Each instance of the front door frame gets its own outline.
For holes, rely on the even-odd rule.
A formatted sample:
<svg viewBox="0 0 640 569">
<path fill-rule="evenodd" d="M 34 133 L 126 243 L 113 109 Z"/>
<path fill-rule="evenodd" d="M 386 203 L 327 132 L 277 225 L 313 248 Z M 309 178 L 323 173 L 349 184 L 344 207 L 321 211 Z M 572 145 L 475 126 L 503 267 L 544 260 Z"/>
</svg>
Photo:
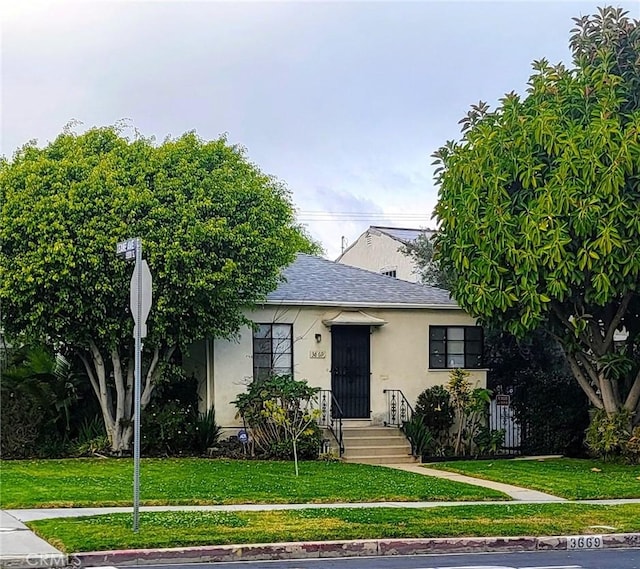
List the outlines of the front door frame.
<svg viewBox="0 0 640 569">
<path fill-rule="evenodd" d="M 371 330 L 370 326 L 360 325 L 340 325 L 331 327 L 331 387 L 333 395 L 341 408 L 345 419 L 370 419 L 371 413 Z"/>
</svg>

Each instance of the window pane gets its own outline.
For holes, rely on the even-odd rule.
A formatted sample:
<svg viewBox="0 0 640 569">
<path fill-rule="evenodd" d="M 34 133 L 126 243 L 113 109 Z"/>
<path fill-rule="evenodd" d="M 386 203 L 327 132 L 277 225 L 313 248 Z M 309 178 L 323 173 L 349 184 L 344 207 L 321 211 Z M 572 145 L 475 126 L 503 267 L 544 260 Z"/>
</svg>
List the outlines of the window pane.
<svg viewBox="0 0 640 569">
<path fill-rule="evenodd" d="M 442 369 L 446 367 L 445 362 L 445 356 L 443 355 L 432 355 L 430 358 L 430 368 L 435 369 Z"/>
<path fill-rule="evenodd" d="M 292 325 L 273 325 L 272 334 L 274 338 L 280 338 L 278 339 L 287 338 L 291 338 Z"/>
<path fill-rule="evenodd" d="M 447 354 L 464 355 L 464 341 L 447 341 Z"/>
<path fill-rule="evenodd" d="M 476 341 L 472 342 L 467 342 L 466 345 L 466 353 L 469 354 L 482 354 L 482 344 L 479 342 L 474 342 Z"/>
<path fill-rule="evenodd" d="M 290 370 L 292 366 L 291 365 L 291 353 L 287 354 L 274 354 L 273 359 L 273 365 L 274 369 L 277 368 L 285 368 Z"/>
<path fill-rule="evenodd" d="M 430 353 L 433 354 L 444 354 L 445 352 L 445 342 L 443 341 L 431 341 L 430 346 Z"/>
<path fill-rule="evenodd" d="M 466 332 L 466 339 L 469 341 L 475 341 L 482 342 L 482 327 L 467 327 Z"/>
<path fill-rule="evenodd" d="M 482 356 L 481 354 L 478 354 L 474 355 L 467 355 L 466 359 L 466 363 L 465 367 L 474 369 L 481 368 L 482 366 Z"/>
<path fill-rule="evenodd" d="M 291 353 L 291 339 L 277 339 L 273 338 L 273 354 L 286 353 Z"/>
<path fill-rule="evenodd" d="M 258 329 L 254 331 L 254 338 L 269 338 L 271 335 L 271 325 L 267 324 L 259 324 Z"/>
<path fill-rule="evenodd" d="M 265 379 L 269 377 L 271 373 L 271 369 L 269 368 L 262 368 L 254 367 L 254 379 Z"/>
<path fill-rule="evenodd" d="M 447 340 L 464 340 L 464 328 L 460 327 L 448 327 L 447 330 Z"/>
<path fill-rule="evenodd" d="M 273 369 L 273 373 L 277 375 L 291 375 L 291 368 L 287 368 L 284 367 L 280 368 L 275 368 Z"/>
<path fill-rule="evenodd" d="M 254 354 L 253 361 L 254 367 L 267 368 L 271 368 L 271 358 L 270 354 Z"/>
<path fill-rule="evenodd" d="M 455 368 L 464 367 L 465 363 L 464 355 L 448 355 L 447 360 L 447 368 Z"/>
<path fill-rule="evenodd" d="M 431 340 L 444 340 L 445 338 L 445 329 L 446 328 L 442 327 L 431 326 L 429 330 Z"/>
<path fill-rule="evenodd" d="M 267 354 L 271 354 L 271 339 L 254 339 L 253 346 L 254 353 Z"/>
</svg>

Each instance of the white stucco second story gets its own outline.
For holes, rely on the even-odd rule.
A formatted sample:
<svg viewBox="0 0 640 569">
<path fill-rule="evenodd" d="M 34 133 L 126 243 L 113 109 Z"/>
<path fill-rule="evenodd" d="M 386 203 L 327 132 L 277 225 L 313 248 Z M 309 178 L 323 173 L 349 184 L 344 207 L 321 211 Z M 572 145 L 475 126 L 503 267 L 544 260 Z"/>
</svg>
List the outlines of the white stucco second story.
<svg viewBox="0 0 640 569">
<path fill-rule="evenodd" d="M 424 233 L 429 235 L 433 231 L 426 229 L 396 228 L 376 226 L 371 226 L 337 258 L 335 262 L 368 270 L 395 277 L 399 279 L 411 282 L 419 282 L 419 277 L 417 267 L 411 256 L 404 252 L 405 245 L 414 241 L 420 235 Z"/>
</svg>

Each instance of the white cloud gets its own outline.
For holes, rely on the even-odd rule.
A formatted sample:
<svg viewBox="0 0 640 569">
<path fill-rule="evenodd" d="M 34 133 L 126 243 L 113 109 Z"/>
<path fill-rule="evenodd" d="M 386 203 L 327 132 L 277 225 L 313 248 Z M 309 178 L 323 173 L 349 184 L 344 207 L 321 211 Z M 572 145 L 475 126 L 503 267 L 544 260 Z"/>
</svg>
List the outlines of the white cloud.
<svg viewBox="0 0 640 569">
<path fill-rule="evenodd" d="M 523 89 L 530 72 L 530 61 L 545 56 L 552 61 L 567 60 L 570 17 L 595 11 L 597 3 L 559 2 L 286 2 L 138 2 L 99 0 L 81 2 L 21 0 L 7 3 L 2 24 L 2 137 L 0 153 L 8 155 L 29 139 L 52 140 L 69 120 L 76 117 L 87 126 L 110 124 L 129 116 L 141 133 L 160 139 L 194 129 L 206 139 L 227 131 L 230 141 L 247 147 L 250 160 L 287 183 L 299 211 L 352 212 L 352 220 L 334 214 L 334 221 L 308 220 L 310 231 L 323 242 L 331 258 L 339 252 L 341 235 L 352 241 L 370 224 L 433 225 L 431 214 L 437 196 L 432 182 L 431 153 L 448 139 L 459 136 L 458 120 L 479 98 L 494 103 L 506 91 Z M 624 1 L 622 5 L 638 11 L 637 4 Z"/>
</svg>

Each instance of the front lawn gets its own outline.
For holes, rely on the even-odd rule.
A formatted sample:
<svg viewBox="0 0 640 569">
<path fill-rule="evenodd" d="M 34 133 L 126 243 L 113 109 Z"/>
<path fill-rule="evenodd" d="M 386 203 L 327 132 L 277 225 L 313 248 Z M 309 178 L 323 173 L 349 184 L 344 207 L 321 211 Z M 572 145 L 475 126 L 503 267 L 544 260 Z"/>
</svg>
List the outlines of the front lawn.
<svg viewBox="0 0 640 569">
<path fill-rule="evenodd" d="M 516 460 L 454 461 L 424 465 L 428 467 L 455 472 L 471 476 L 515 485 L 537 490 L 569 499 L 593 499 L 640 498 L 640 466 L 630 466 L 593 460 L 561 458 L 563 459 Z"/>
<path fill-rule="evenodd" d="M 293 462 L 216 460 L 190 458 L 172 459 L 143 459 L 141 463 L 141 505 L 182 505 L 256 503 L 313 503 L 388 501 L 448 501 L 503 500 L 509 497 L 496 491 L 388 468 L 348 463 L 301 462 L 299 478 L 295 476 Z M 0 508 L 123 506 L 132 504 L 133 463 L 131 459 L 66 459 L 62 460 L 1 461 Z"/>
<path fill-rule="evenodd" d="M 176 512 L 140 513 L 140 533 L 132 533 L 132 514 L 115 514 L 90 517 L 42 520 L 28 524 L 37 534 L 68 553 L 135 548 L 156 548 L 207 545 L 319 540 L 445 537 L 468 536 L 521 536 L 594 534 L 640 531 L 640 505 L 597 506 L 581 504 L 555 504 L 477 505 L 412 509 L 408 508 L 332 509 L 256 512 Z"/>
</svg>

